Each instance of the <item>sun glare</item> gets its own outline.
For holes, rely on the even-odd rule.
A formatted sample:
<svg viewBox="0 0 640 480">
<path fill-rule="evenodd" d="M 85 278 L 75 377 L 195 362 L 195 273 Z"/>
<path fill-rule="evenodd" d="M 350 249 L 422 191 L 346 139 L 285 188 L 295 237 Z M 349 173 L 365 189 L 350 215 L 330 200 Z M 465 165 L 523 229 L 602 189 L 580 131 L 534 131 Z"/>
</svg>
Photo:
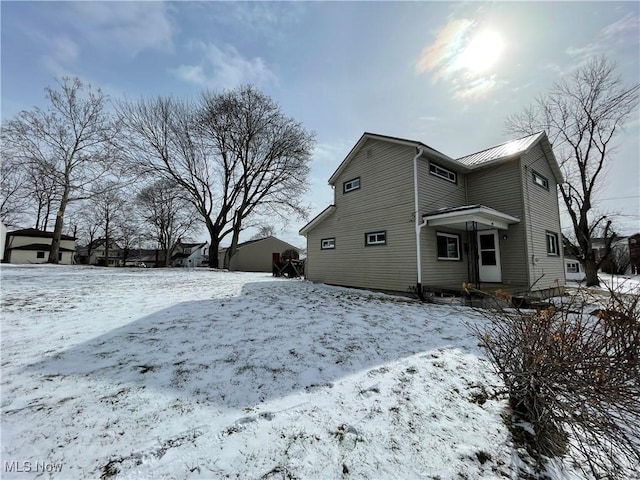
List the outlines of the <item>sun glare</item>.
<svg viewBox="0 0 640 480">
<path fill-rule="evenodd" d="M 488 69 L 496 63 L 502 52 L 504 45 L 502 37 L 496 31 L 484 31 L 475 36 L 469 43 L 464 51 L 461 55 L 459 60 L 461 66 L 473 72 L 482 72 Z"/>
</svg>

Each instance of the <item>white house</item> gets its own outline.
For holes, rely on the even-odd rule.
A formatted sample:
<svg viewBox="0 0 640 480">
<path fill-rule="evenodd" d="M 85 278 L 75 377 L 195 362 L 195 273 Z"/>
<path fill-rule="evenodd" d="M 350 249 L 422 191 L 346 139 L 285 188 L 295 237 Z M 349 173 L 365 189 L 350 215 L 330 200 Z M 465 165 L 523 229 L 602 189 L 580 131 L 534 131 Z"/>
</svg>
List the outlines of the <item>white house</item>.
<svg viewBox="0 0 640 480">
<path fill-rule="evenodd" d="M 5 254 L 4 258 L 8 263 L 21 264 L 37 264 L 46 263 L 48 259 L 53 237 L 53 232 L 43 231 L 31 228 L 9 232 L 6 237 Z M 76 249 L 75 244 L 75 238 L 67 235 L 62 235 L 59 250 L 59 263 L 69 265 L 73 264 Z"/>
<path fill-rule="evenodd" d="M 178 241 L 173 251 L 171 258 L 171 266 L 176 267 L 195 267 L 208 266 L 209 260 L 209 242 L 191 243 L 183 243 L 182 241 Z"/>
</svg>

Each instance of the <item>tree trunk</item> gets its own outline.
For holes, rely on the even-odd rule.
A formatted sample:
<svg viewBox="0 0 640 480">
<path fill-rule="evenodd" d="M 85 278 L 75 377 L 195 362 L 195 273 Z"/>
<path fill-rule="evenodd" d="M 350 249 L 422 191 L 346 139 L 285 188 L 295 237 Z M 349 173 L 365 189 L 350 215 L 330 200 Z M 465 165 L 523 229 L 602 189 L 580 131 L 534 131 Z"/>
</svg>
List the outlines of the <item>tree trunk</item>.
<svg viewBox="0 0 640 480">
<path fill-rule="evenodd" d="M 224 262 L 224 268 L 229 270 L 230 262 L 231 258 L 235 255 L 237 248 L 239 237 L 239 229 L 234 229 L 231 244 L 225 253 Z"/>
<path fill-rule="evenodd" d="M 107 214 L 105 226 L 105 247 L 104 252 L 105 250 L 105 267 L 109 267 L 110 242 L 109 233 L 109 215 Z"/>
<path fill-rule="evenodd" d="M 65 188 L 56 217 L 55 227 L 54 230 L 51 247 L 47 263 L 55 264 L 59 264 L 59 252 L 63 226 L 64 214 L 68 203 L 69 193 L 69 189 Z"/>
<path fill-rule="evenodd" d="M 585 259 L 583 265 L 585 271 L 586 279 L 586 287 L 595 286 L 599 286 L 600 284 L 598 277 L 598 272 L 595 257 L 591 256 L 591 257 Z"/>
</svg>

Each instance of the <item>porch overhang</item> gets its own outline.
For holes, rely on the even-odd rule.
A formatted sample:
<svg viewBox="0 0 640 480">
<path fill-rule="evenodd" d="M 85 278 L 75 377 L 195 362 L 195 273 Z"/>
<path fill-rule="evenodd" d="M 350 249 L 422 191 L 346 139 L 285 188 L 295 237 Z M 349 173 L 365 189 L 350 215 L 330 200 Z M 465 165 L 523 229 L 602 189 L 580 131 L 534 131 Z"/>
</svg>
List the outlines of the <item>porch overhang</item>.
<svg viewBox="0 0 640 480">
<path fill-rule="evenodd" d="M 449 228 L 461 230 L 474 227 L 479 230 L 494 229 L 507 230 L 509 225 L 519 223 L 520 219 L 488 207 L 481 205 L 469 205 L 437 210 L 426 214 L 422 216 L 425 225 L 430 227 L 445 226 Z"/>
</svg>

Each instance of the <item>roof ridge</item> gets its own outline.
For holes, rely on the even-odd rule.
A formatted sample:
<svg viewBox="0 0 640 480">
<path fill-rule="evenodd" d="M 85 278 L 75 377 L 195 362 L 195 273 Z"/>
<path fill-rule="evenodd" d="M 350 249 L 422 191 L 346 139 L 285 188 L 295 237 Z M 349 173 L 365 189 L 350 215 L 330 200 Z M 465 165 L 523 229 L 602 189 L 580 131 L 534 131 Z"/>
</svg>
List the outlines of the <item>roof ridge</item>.
<svg viewBox="0 0 640 480">
<path fill-rule="evenodd" d="M 519 141 L 523 140 L 527 138 L 533 137 L 545 132 L 546 131 L 542 130 L 541 131 L 518 138 L 512 139 L 496 145 L 459 157 L 455 159 L 456 161 L 484 152 L 501 147 L 510 143 Z"/>
</svg>

